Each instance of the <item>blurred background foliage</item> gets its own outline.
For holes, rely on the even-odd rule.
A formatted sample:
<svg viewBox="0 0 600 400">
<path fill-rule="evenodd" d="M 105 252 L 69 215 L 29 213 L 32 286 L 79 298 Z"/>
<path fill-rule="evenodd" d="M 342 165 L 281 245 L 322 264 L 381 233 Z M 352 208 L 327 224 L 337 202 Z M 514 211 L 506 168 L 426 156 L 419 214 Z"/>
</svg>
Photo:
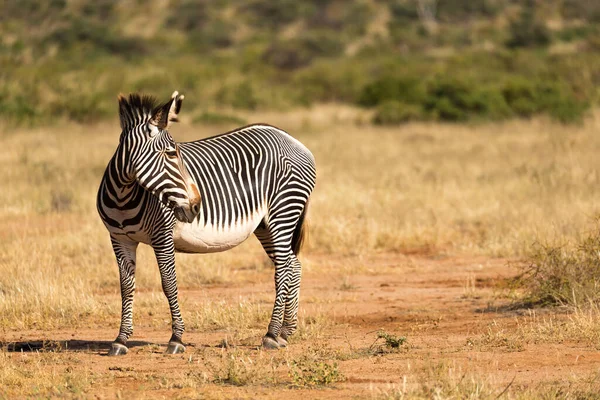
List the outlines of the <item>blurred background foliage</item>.
<svg viewBox="0 0 600 400">
<path fill-rule="evenodd" d="M 250 0 L 163 0 L 139 1 L 95 0 L 5 0 L 0 8 L 0 119 L 26 124 L 39 124 L 64 119 L 86 123 L 114 116 L 118 92 L 142 91 L 166 98 L 175 88 L 186 95 L 186 105 L 198 121 L 220 119 L 209 110 L 227 109 L 229 113 L 239 110 L 273 109 L 283 110 L 326 102 L 346 103 L 374 109 L 373 123 L 394 124 L 417 120 L 448 121 L 481 121 L 531 117 L 542 113 L 564 123 L 579 121 L 588 109 L 598 103 L 600 76 L 600 2 L 589 0 Z"/>
</svg>

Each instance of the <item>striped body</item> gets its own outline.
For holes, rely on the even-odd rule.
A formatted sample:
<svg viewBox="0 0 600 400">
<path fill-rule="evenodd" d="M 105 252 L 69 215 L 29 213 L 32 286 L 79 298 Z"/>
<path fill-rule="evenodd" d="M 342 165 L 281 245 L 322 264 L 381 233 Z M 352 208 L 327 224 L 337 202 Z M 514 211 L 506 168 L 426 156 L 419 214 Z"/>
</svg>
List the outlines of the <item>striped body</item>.
<svg viewBox="0 0 600 400">
<path fill-rule="evenodd" d="M 315 178 L 314 158 L 310 152 L 298 141 L 283 131 L 268 125 L 253 125 L 222 135 L 189 143 L 180 143 L 180 150 L 191 177 L 200 189 L 201 201 L 200 215 L 191 223 L 177 221 L 170 215 L 170 210 L 138 184 L 134 183 L 124 202 L 116 202 L 106 184 L 110 181 L 108 171 L 101 184 L 98 203 L 100 213 L 111 234 L 118 237 L 124 237 L 149 245 L 157 224 L 173 225 L 175 250 L 188 253 L 210 253 L 228 250 L 245 241 L 261 224 L 269 222 L 269 206 L 278 200 L 281 188 L 289 186 L 287 190 L 300 200 L 301 212 L 314 186 Z M 290 197 L 285 196 L 285 200 L 289 202 Z M 289 207 L 293 209 L 291 201 Z"/>
</svg>

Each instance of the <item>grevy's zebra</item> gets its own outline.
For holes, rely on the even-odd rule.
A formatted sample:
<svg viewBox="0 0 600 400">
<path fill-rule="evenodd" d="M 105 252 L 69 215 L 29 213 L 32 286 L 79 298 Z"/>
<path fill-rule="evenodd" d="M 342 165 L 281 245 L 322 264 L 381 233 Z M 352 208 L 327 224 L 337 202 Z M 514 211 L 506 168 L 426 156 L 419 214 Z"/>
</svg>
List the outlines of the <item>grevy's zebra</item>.
<svg viewBox="0 0 600 400">
<path fill-rule="evenodd" d="M 122 298 L 122 316 L 119 334 L 108 355 L 126 354 L 126 343 L 132 332 L 132 306 L 135 287 L 136 247 L 140 242 L 150 244 L 154 249 L 161 275 L 162 286 L 170 307 L 172 319 L 172 334 L 166 353 L 183 353 L 182 335 L 184 326 L 178 304 L 175 265 L 175 252 L 203 253 L 223 251 L 238 245 L 254 233 L 275 265 L 275 301 L 270 324 L 262 343 L 267 349 L 286 346 L 288 337 L 296 330 L 301 267 L 297 257 L 303 238 L 303 224 L 309 197 L 315 183 L 315 161 L 309 150 L 284 131 L 269 125 L 251 125 L 211 138 L 185 143 L 176 143 L 167 131 L 171 121 L 176 121 L 184 97 L 175 92 L 170 101 L 156 108 L 154 98 L 139 95 L 119 96 L 119 108 L 122 131 L 118 148 L 108 165 L 98 192 L 97 209 L 109 232 L 119 268 Z"/>
</svg>

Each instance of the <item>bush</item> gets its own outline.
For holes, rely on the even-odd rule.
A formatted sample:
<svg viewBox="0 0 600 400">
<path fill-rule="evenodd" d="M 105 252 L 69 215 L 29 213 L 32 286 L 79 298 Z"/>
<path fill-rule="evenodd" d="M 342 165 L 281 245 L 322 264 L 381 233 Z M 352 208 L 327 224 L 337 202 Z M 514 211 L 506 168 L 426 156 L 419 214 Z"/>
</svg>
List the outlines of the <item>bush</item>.
<svg viewBox="0 0 600 400">
<path fill-rule="evenodd" d="M 456 76 L 449 72 L 426 80 L 409 76 L 400 77 L 391 75 L 386 75 L 367 84 L 360 93 L 358 103 L 363 106 L 377 107 L 373 122 L 379 124 L 397 124 L 413 120 L 421 120 L 428 119 L 455 122 L 475 120 L 500 120 L 515 116 L 527 118 L 544 113 L 561 122 L 568 123 L 579 121 L 589 106 L 589 102 L 585 100 L 585 93 L 576 92 L 560 75 L 557 71 L 535 81 L 524 76 L 508 76 L 503 78 L 503 82 L 497 83 L 498 78 L 488 81 L 485 75 L 469 73 L 469 69 L 474 60 L 464 58 L 463 62 L 455 61 L 455 65 L 448 66 L 450 70 L 462 71 L 461 75 Z"/>
<path fill-rule="evenodd" d="M 32 99 L 29 99 L 21 95 L 11 96 L 2 94 L 0 97 L 0 116 L 17 123 L 23 123 L 32 122 L 39 116 L 39 112 L 34 105 L 31 104 Z"/>
<path fill-rule="evenodd" d="M 507 81 L 502 89 L 502 94 L 506 102 L 516 115 L 523 117 L 529 117 L 531 116 L 540 110 L 537 91 L 531 81 L 524 78 L 517 78 Z"/>
<path fill-rule="evenodd" d="M 395 125 L 423 119 L 423 114 L 422 109 L 418 106 L 404 103 L 394 100 L 388 100 L 377 107 L 375 114 L 373 118 L 373 123 L 380 125 Z"/>
<path fill-rule="evenodd" d="M 505 83 L 502 93 L 508 105 L 516 115 L 523 117 L 530 117 L 539 113 L 546 113 L 560 122 L 567 123 L 579 121 L 590 105 L 585 101 L 578 100 L 572 90 L 565 84 L 559 81 L 553 81 L 547 80 L 538 82 L 525 79 L 526 78 L 513 78 Z"/>
<path fill-rule="evenodd" d="M 529 301 L 542 304 L 567 304 L 574 305 L 583 304 L 589 301 L 597 303 L 600 301 L 600 291 L 598 291 L 600 280 L 600 235 L 596 233 L 589 236 L 574 246 L 537 246 L 529 257 L 529 263 L 518 280 L 519 284 L 527 289 Z"/>
<path fill-rule="evenodd" d="M 427 98 L 424 104 L 424 108 L 434 119 L 454 122 L 467 121 L 471 117 L 477 115 L 483 115 L 489 112 L 489 107 L 484 101 L 484 97 L 475 89 L 464 81 L 455 78 L 447 77 L 438 77 L 430 82 L 427 89 Z"/>
<path fill-rule="evenodd" d="M 423 103 L 427 95 L 425 85 L 423 79 L 410 76 L 404 76 L 398 77 L 386 76 L 372 82 L 364 87 L 359 99 L 359 104 L 365 106 L 374 106 L 390 100 L 394 100 L 410 104 L 419 104 Z"/>
</svg>

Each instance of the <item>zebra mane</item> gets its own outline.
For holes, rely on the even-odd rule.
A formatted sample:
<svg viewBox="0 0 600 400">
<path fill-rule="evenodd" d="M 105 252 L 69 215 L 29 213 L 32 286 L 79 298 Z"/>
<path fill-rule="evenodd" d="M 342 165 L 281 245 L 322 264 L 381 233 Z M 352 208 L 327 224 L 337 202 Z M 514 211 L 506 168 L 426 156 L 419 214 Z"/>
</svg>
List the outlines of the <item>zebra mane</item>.
<svg viewBox="0 0 600 400">
<path fill-rule="evenodd" d="M 123 130 L 127 130 L 137 125 L 142 122 L 149 120 L 160 107 L 161 106 L 157 106 L 158 101 L 155 97 L 148 95 L 141 95 L 136 93 L 132 93 L 127 96 L 121 94 L 118 96 L 119 108 L 119 115 L 121 127 Z"/>
</svg>

